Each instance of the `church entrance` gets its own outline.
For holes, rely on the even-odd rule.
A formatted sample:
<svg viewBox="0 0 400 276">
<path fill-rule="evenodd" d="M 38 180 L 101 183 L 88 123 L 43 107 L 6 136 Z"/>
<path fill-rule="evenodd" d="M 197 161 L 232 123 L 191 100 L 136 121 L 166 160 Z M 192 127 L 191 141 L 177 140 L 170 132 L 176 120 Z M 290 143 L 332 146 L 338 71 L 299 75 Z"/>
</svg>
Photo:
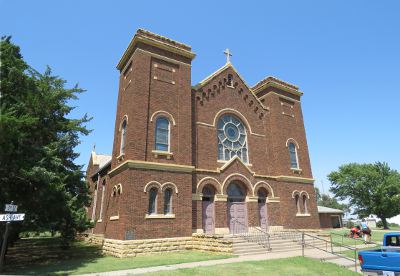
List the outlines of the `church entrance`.
<svg viewBox="0 0 400 276">
<path fill-rule="evenodd" d="M 248 223 L 247 222 L 247 208 L 245 200 L 246 198 L 246 189 L 242 183 L 238 182 L 233 182 L 229 184 L 227 191 L 228 197 L 228 203 L 227 208 L 229 228 L 231 234 L 247 232 Z"/>
<path fill-rule="evenodd" d="M 208 185 L 203 188 L 202 193 L 203 194 L 202 201 L 202 219 L 203 229 L 204 233 L 210 234 L 214 234 L 215 225 L 215 221 L 214 200 L 214 195 L 215 193 L 214 188 Z"/>
<path fill-rule="evenodd" d="M 267 193 L 266 189 L 260 188 L 257 193 L 258 197 L 258 205 L 260 222 L 260 226 L 262 230 L 267 231 L 268 224 L 267 223 L 267 207 L 266 203 Z"/>
</svg>

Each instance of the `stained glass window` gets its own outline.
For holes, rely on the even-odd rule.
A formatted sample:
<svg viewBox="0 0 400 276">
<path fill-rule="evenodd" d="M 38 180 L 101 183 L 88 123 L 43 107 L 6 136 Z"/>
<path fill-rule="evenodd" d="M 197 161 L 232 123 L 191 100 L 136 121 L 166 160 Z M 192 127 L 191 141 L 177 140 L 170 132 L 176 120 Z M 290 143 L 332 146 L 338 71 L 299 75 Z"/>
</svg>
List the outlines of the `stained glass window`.
<svg viewBox="0 0 400 276">
<path fill-rule="evenodd" d="M 247 136 L 245 127 L 243 124 L 236 116 L 230 114 L 226 114 L 221 117 L 218 122 L 217 127 L 218 151 L 218 159 L 227 161 L 236 156 L 238 156 L 244 163 L 248 163 L 248 159 Z"/>
<path fill-rule="evenodd" d="M 159 117 L 156 122 L 155 139 L 155 149 L 159 151 L 164 151 L 169 152 L 169 120 L 164 117 Z"/>
</svg>

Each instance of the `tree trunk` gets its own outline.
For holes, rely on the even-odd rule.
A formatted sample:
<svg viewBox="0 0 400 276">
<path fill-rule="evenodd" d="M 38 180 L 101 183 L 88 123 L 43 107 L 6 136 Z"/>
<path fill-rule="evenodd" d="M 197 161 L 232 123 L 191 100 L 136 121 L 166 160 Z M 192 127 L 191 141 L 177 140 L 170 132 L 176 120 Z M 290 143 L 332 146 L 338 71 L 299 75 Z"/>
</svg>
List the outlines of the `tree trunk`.
<svg viewBox="0 0 400 276">
<path fill-rule="evenodd" d="M 384 229 L 389 229 L 388 224 L 386 218 L 382 217 L 381 220 L 382 220 L 383 228 Z"/>
</svg>

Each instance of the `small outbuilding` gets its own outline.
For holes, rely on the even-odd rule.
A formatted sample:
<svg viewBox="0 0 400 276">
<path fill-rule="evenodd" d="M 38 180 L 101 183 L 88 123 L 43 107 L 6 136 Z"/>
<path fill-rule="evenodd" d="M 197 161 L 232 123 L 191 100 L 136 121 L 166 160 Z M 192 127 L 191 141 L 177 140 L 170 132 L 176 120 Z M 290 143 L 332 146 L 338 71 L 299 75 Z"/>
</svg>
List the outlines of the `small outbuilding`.
<svg viewBox="0 0 400 276">
<path fill-rule="evenodd" d="M 342 221 L 343 215 L 343 211 L 338 209 L 335 209 L 323 206 L 317 206 L 318 208 L 319 217 L 320 221 L 320 227 L 323 228 L 342 228 L 343 226 L 343 219 Z"/>
</svg>

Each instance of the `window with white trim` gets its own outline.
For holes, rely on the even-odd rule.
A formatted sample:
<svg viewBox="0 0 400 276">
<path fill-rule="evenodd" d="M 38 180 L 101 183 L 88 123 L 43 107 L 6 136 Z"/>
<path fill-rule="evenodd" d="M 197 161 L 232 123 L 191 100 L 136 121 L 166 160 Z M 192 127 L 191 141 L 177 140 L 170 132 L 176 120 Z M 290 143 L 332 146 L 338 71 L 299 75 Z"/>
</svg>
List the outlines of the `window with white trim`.
<svg viewBox="0 0 400 276">
<path fill-rule="evenodd" d="M 170 123 L 168 119 L 164 117 L 160 117 L 156 119 L 155 139 L 155 150 L 169 152 L 170 150 L 169 141 L 170 143 Z"/>
<path fill-rule="evenodd" d="M 246 129 L 244 125 L 239 118 L 231 114 L 226 114 L 221 116 L 218 122 L 217 127 L 218 151 L 218 160 L 228 161 L 229 160 L 236 156 L 238 156 L 244 163 L 248 163 L 248 153 L 247 138 Z"/>
<path fill-rule="evenodd" d="M 106 180 L 104 179 L 102 183 L 101 201 L 100 212 L 99 219 L 102 220 L 103 216 L 103 208 L 104 200 L 106 185 Z"/>
<path fill-rule="evenodd" d="M 148 213 L 149 215 L 158 213 L 157 212 L 157 199 L 158 189 L 154 187 L 150 189 L 149 194 L 149 200 Z"/>
<path fill-rule="evenodd" d="M 121 126 L 121 141 L 120 150 L 120 154 L 124 154 L 125 152 L 126 136 L 126 130 L 127 122 L 125 118 Z"/>
<path fill-rule="evenodd" d="M 166 188 L 164 192 L 164 214 L 172 214 L 172 189 L 170 188 Z"/>
<path fill-rule="evenodd" d="M 298 158 L 297 149 L 295 144 L 291 142 L 288 146 L 289 150 L 290 158 L 290 165 L 292 169 L 297 169 L 299 168 L 298 163 Z"/>
</svg>

